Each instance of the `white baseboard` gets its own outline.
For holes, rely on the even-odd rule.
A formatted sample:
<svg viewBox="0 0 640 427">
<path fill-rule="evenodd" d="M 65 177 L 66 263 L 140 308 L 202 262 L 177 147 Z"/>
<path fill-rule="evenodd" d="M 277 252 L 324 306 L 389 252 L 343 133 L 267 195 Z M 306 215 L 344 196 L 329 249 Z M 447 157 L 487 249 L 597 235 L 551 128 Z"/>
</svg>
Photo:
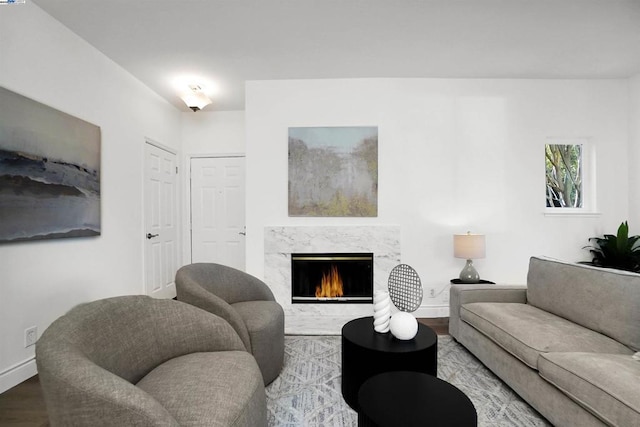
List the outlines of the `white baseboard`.
<svg viewBox="0 0 640 427">
<path fill-rule="evenodd" d="M 437 305 L 423 305 L 420 307 L 413 313 L 416 318 L 438 318 L 449 317 L 449 303 L 445 304 Z"/>
<path fill-rule="evenodd" d="M 35 360 L 35 356 L 12 366 L 0 373 L 0 393 L 3 393 L 8 390 L 37 374 L 37 369 Z"/>
</svg>

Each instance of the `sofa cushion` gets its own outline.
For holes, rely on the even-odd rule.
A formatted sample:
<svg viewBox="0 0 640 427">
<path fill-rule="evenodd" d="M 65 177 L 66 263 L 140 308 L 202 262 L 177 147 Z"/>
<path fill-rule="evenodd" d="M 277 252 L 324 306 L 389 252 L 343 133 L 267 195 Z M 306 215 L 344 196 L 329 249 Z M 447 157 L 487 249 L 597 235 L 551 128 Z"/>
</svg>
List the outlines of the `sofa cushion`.
<svg viewBox="0 0 640 427">
<path fill-rule="evenodd" d="M 610 353 L 631 354 L 631 350 L 611 338 L 588 329 L 562 318 L 527 304 L 511 303 L 496 303 L 480 302 L 476 303 L 463 304 L 460 311 L 461 319 L 488 337 L 497 344 L 532 368 L 537 369 L 538 357 L 542 352 L 563 351 L 589 351 Z"/>
<path fill-rule="evenodd" d="M 610 425 L 623 426 L 635 426 L 640 425 L 640 362 L 627 355 L 592 353 L 549 353 L 541 355 L 538 366 L 540 375 L 578 403 Z"/>
<path fill-rule="evenodd" d="M 640 350 L 640 311 L 640 274 L 611 269 L 598 268 L 586 265 L 568 263 L 550 259 L 532 257 L 530 261 L 527 279 L 527 302 L 536 307 L 565 318 L 585 327 L 604 334 L 636 350 Z"/>
<path fill-rule="evenodd" d="M 160 365 L 144 377 L 137 385 L 156 399 L 183 426 L 255 426 L 266 425 L 266 400 L 262 376 L 253 356 L 243 350 L 211 353 L 195 353 L 172 359 Z"/>
</svg>

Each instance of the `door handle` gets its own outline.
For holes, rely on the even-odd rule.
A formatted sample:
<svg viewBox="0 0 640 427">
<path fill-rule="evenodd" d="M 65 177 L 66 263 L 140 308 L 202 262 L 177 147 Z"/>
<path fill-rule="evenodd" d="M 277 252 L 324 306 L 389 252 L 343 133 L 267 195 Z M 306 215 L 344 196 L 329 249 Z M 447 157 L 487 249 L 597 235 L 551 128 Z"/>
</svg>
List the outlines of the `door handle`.
<svg viewBox="0 0 640 427">
<path fill-rule="evenodd" d="M 241 235 L 246 236 L 246 232 L 240 232 L 237 234 Z"/>
<path fill-rule="evenodd" d="M 147 239 L 151 239 L 155 237 L 159 236 L 159 234 L 155 234 L 147 233 L 146 237 Z"/>
</svg>

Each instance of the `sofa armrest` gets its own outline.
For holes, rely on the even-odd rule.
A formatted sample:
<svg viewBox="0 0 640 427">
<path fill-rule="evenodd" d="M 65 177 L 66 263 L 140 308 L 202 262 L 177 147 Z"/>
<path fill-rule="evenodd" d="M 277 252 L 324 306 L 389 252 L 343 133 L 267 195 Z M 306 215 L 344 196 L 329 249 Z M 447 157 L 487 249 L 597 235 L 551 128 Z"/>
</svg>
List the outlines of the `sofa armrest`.
<svg viewBox="0 0 640 427">
<path fill-rule="evenodd" d="M 478 285 L 451 285 L 450 292 L 449 332 L 451 336 L 457 339 L 459 335 L 460 321 L 460 307 L 465 304 L 475 302 L 497 302 L 520 303 L 527 303 L 526 285 L 492 285 L 480 284 Z"/>
</svg>

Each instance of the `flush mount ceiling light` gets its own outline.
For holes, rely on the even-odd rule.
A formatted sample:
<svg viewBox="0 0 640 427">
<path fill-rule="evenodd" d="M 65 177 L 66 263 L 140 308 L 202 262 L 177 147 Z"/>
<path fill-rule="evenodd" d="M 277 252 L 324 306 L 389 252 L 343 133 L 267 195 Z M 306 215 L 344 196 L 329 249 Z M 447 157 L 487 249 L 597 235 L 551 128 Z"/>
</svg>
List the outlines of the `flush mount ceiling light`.
<svg viewBox="0 0 640 427">
<path fill-rule="evenodd" d="M 189 108 L 195 112 L 202 109 L 206 106 L 212 103 L 212 102 L 206 94 L 201 86 L 196 84 L 190 84 L 181 97 L 182 99 Z"/>
</svg>

